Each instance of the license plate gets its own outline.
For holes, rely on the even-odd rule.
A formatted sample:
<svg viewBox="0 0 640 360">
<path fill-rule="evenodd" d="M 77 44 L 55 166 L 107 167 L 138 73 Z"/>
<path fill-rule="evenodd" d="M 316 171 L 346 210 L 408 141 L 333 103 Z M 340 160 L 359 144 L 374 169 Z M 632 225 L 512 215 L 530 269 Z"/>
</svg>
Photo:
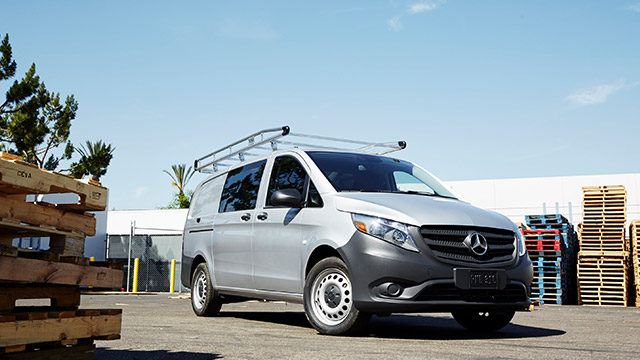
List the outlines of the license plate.
<svg viewBox="0 0 640 360">
<path fill-rule="evenodd" d="M 490 289 L 498 289 L 499 285 L 499 281 L 497 272 L 495 271 L 469 270 L 469 285 L 471 289 L 483 288 Z"/>
</svg>

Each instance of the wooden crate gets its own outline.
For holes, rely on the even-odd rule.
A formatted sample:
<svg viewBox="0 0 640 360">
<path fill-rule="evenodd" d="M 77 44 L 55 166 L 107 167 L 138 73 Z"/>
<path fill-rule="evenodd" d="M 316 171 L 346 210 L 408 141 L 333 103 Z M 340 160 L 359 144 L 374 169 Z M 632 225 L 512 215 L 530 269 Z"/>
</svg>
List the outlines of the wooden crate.
<svg viewBox="0 0 640 360">
<path fill-rule="evenodd" d="M 581 305 L 618 306 L 627 306 L 628 300 L 628 294 L 627 257 L 591 257 L 579 256 L 578 263 L 578 279 L 579 301 Z"/>
</svg>

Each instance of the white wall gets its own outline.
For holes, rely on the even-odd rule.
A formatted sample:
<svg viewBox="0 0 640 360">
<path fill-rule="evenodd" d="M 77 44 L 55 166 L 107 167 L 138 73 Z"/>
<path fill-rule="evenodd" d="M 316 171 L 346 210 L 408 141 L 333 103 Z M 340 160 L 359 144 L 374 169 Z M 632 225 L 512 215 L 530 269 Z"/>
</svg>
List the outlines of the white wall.
<svg viewBox="0 0 640 360">
<path fill-rule="evenodd" d="M 188 211 L 188 209 L 156 209 L 154 210 L 117 210 L 109 211 L 107 220 L 106 233 L 110 235 L 129 235 L 131 227 L 131 222 L 135 221 L 136 234 L 158 235 L 165 234 L 176 234 L 181 235 L 183 231 Z"/>
<path fill-rule="evenodd" d="M 634 220 L 640 220 L 640 174 L 631 174 L 549 177 L 543 178 L 498 179 L 486 180 L 452 181 L 446 182 L 462 199 L 480 207 L 498 212 L 507 216 L 513 221 L 524 222 L 524 215 L 541 214 L 545 213 L 545 204 L 547 214 L 556 213 L 556 202 L 560 213 L 576 224 L 582 220 L 582 203 L 583 197 L 582 186 L 624 185 L 627 192 L 627 221 Z"/>
</svg>

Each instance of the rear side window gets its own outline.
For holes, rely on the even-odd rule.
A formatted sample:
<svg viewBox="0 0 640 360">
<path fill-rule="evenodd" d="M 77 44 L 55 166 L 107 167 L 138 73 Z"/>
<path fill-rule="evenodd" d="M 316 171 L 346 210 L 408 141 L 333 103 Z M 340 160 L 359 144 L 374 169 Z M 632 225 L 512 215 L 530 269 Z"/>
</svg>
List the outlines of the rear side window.
<svg viewBox="0 0 640 360">
<path fill-rule="evenodd" d="M 222 191 L 219 209 L 219 213 L 227 212 L 254 209 L 256 205 L 260 182 L 265 166 L 266 160 L 250 164 L 243 167 L 232 170 L 229 172 Z"/>
<path fill-rule="evenodd" d="M 300 163 L 292 157 L 288 156 L 280 156 L 274 162 L 273 169 L 271 175 L 266 202 L 266 206 L 270 206 L 271 197 L 277 190 L 286 189 L 297 189 L 301 195 L 304 195 L 305 180 L 307 175 L 306 172 Z"/>
<path fill-rule="evenodd" d="M 218 208 L 218 204 L 216 200 L 218 199 L 224 182 L 224 177 L 220 176 L 209 181 L 203 184 L 194 196 L 191 205 L 191 211 L 189 217 L 192 218 L 215 214 Z"/>
</svg>

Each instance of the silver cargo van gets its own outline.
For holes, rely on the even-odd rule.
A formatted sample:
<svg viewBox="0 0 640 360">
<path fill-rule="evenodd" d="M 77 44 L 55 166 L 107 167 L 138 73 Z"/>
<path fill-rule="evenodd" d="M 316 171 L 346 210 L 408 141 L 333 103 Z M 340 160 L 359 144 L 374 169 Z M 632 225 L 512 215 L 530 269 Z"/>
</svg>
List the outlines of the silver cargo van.
<svg viewBox="0 0 640 360">
<path fill-rule="evenodd" d="M 190 288 L 193 311 L 199 316 L 216 316 L 224 303 L 253 299 L 267 299 L 303 303 L 306 315 L 312 326 L 323 334 L 350 334 L 363 329 L 371 315 L 404 312 L 450 312 L 458 323 L 470 330 L 489 331 L 500 329 L 510 323 L 515 311 L 529 308 L 533 269 L 517 225 L 503 215 L 480 209 L 460 200 L 435 177 L 416 164 L 381 154 L 404 148 L 405 143 L 373 144 L 344 140 L 357 148 L 348 150 L 284 140 L 297 135 L 307 140 L 339 140 L 291 133 L 288 127 L 261 131 L 195 161 L 199 171 L 215 170 L 195 191 L 184 230 L 182 266 L 182 283 Z M 226 168 L 220 169 L 231 160 L 238 160 Z M 261 149 L 265 154 L 251 157 Z"/>
</svg>

